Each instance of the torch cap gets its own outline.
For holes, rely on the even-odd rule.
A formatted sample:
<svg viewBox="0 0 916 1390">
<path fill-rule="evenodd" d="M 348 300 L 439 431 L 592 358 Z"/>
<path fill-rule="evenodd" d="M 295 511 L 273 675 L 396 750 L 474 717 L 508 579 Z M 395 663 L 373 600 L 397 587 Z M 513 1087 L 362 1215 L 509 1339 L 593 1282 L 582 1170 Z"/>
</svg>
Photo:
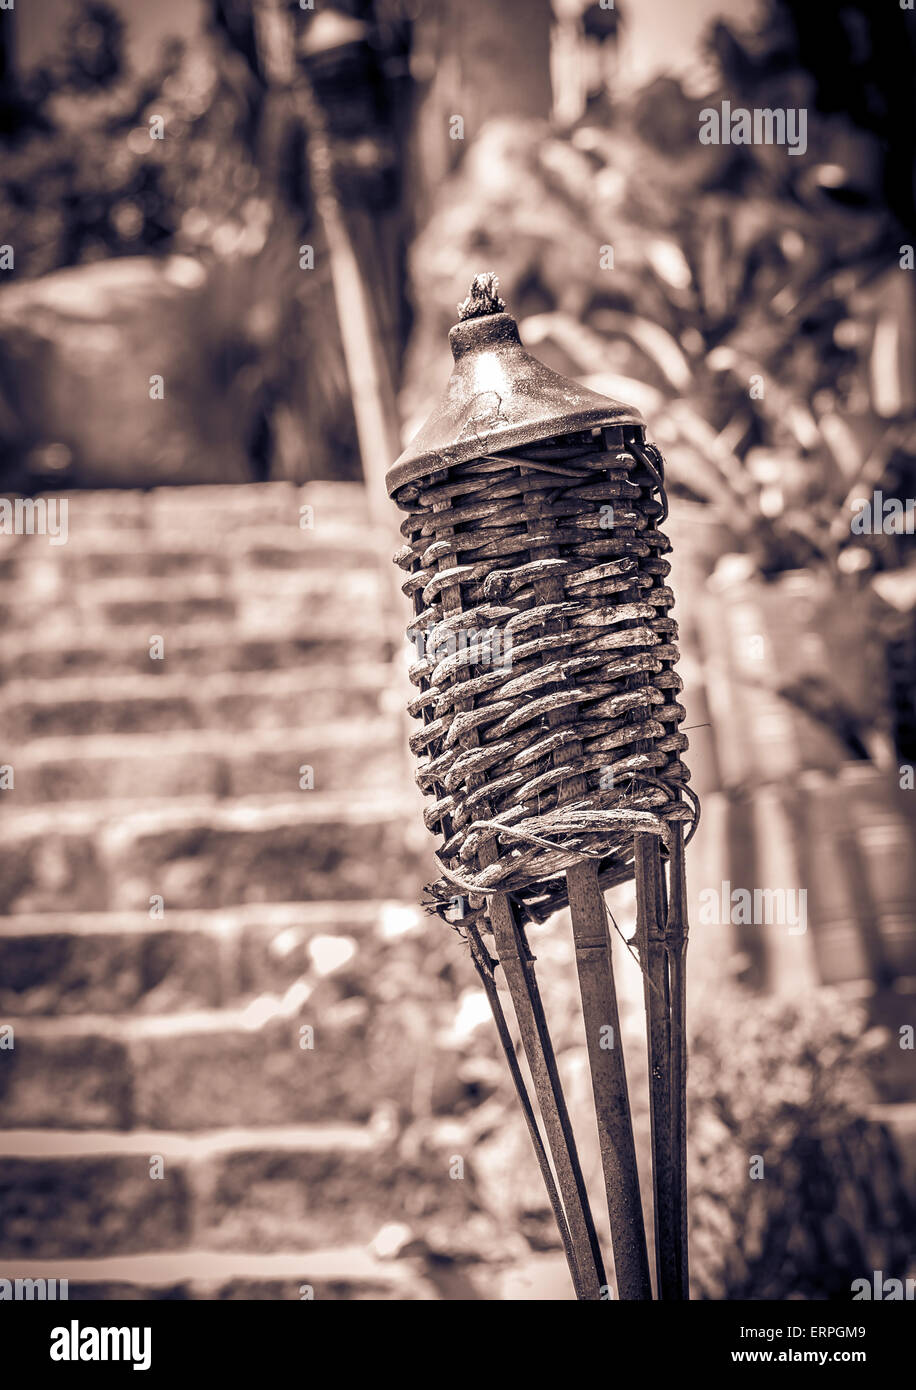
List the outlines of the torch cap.
<svg viewBox="0 0 916 1390">
<path fill-rule="evenodd" d="M 515 319 L 508 313 L 481 306 L 479 297 L 469 309 L 479 284 L 487 280 L 493 288 L 490 305 L 503 309 L 502 301 L 495 297 L 495 276 L 479 276 L 463 309 L 468 314 L 450 330 L 449 339 L 455 363 L 449 382 L 435 409 L 386 475 L 387 489 L 392 497 L 404 485 L 436 471 L 491 452 L 513 449 L 558 435 L 574 433 L 599 426 L 643 426 L 644 421 L 636 409 L 599 394 L 548 368 L 523 347 Z"/>
</svg>

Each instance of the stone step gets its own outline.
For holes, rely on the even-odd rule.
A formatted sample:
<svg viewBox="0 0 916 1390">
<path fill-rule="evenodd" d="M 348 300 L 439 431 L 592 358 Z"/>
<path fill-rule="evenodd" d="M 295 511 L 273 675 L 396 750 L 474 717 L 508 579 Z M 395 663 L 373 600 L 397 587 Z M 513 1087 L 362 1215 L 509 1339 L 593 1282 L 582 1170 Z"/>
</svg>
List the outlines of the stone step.
<svg viewBox="0 0 916 1390">
<path fill-rule="evenodd" d="M 124 537 L 107 529 L 76 531 L 63 546 L 50 546 L 40 538 L 24 537 L 12 550 L 0 540 L 0 599 L 8 600 L 4 586 L 14 580 L 20 592 L 34 590 L 38 598 L 74 581 L 89 582 L 120 577 L 161 580 L 192 575 L 250 577 L 254 583 L 279 572 L 305 572 L 320 566 L 334 570 L 365 569 L 390 560 L 392 541 L 387 534 L 381 538 L 364 523 L 332 522 L 303 531 L 296 526 L 250 526 L 242 530 L 214 530 L 185 539 L 155 530 L 137 530 L 125 546 Z"/>
<path fill-rule="evenodd" d="M 15 787 L 6 791 L 4 804 L 9 808 L 67 800 L 135 800 L 140 793 L 151 800 L 187 796 L 239 797 L 295 794 L 304 778 L 318 791 L 368 790 L 395 787 L 406 774 L 406 753 L 401 736 L 403 722 L 393 717 L 290 728 L 233 732 L 208 729 L 162 733 L 68 736 L 34 740 L 14 756 Z"/>
<path fill-rule="evenodd" d="M 201 534 L 217 523 L 227 528 L 233 525 L 244 528 L 256 521 L 264 524 L 299 525 L 300 509 L 306 504 L 313 509 L 315 529 L 332 522 L 369 525 L 368 499 L 364 486 L 357 482 L 314 481 L 302 486 L 281 482 L 241 486 L 211 486 L 158 488 L 140 499 L 138 511 L 148 516 L 151 528 L 174 534 L 183 530 Z"/>
<path fill-rule="evenodd" d="M 52 583 L 54 574 L 72 569 L 82 574 L 162 574 L 204 567 L 221 553 L 231 562 L 248 555 L 252 563 L 281 568 L 290 567 L 291 551 L 298 551 L 306 567 L 326 554 L 339 555 L 342 565 L 352 564 L 356 556 L 387 559 L 397 544 L 396 518 L 392 513 L 391 526 L 380 530 L 371 524 L 365 492 L 359 484 L 311 484 L 305 489 L 274 483 L 263 493 L 250 486 L 242 489 L 203 488 L 69 493 L 55 496 L 55 534 L 48 534 L 44 512 L 34 510 L 19 523 L 24 534 L 0 535 L 0 581 L 18 577 L 40 585 Z M 142 559 L 132 563 L 133 556 L 162 556 L 162 567 L 148 568 Z M 41 510 L 48 500 L 39 498 L 24 505 Z M 98 557 L 98 564 L 86 563 L 87 557 Z"/>
<path fill-rule="evenodd" d="M 304 985 L 313 992 L 330 978 L 339 994 L 366 985 L 384 973 L 383 952 L 405 951 L 408 941 L 419 950 L 436 924 L 414 902 L 365 900 L 309 903 L 268 903 L 210 911 L 185 912 L 166 909 L 160 918 L 148 913 L 53 913 L 8 917 L 0 921 L 0 1018 L 111 1012 L 143 1014 L 218 1008 L 268 994 L 281 998 Z"/>
<path fill-rule="evenodd" d="M 7 815 L 0 850 L 0 912 L 91 911 L 148 909 L 154 896 L 163 898 L 168 909 L 213 908 L 250 902 L 414 897 L 430 873 L 429 838 L 417 817 L 415 802 L 397 788 L 390 795 L 349 797 L 314 791 L 300 791 L 297 799 L 280 802 L 251 799 L 228 805 L 189 797 L 150 808 L 146 801 L 112 807 L 103 802 L 74 802 Z"/>
<path fill-rule="evenodd" d="M 412 1188 L 428 1191 L 427 1206 L 456 1223 L 469 1215 L 474 1182 L 447 1182 L 448 1158 L 434 1145 L 413 1162 L 397 1154 L 395 1127 L 380 1114 L 374 1123 L 217 1130 L 195 1135 L 143 1129 L 132 1133 L 14 1130 L 0 1134 L 0 1278 L 11 1261 L 122 1256 L 153 1250 L 243 1250 L 255 1254 L 369 1243 L 381 1226 L 402 1219 Z"/>
<path fill-rule="evenodd" d="M 335 1249 L 259 1255 L 244 1251 L 217 1252 L 196 1249 L 163 1253 L 152 1252 L 106 1259 L 23 1260 L 5 1265 L 0 1276 L 68 1280 L 68 1301 L 133 1300 L 299 1300 L 310 1298 L 332 1301 L 424 1301 L 438 1298 L 437 1287 L 425 1278 L 414 1261 L 378 1260 L 361 1245 Z"/>
<path fill-rule="evenodd" d="M 131 1130 L 137 1128 L 189 1131 L 234 1126 L 242 1115 L 250 1126 L 368 1121 L 380 1106 L 397 1107 L 408 1103 L 421 1055 L 426 1069 L 436 1052 L 430 1036 L 431 1016 L 444 1026 L 449 1006 L 417 1008 L 423 987 L 410 998 L 403 961 L 385 959 L 381 979 L 399 982 L 403 999 L 379 991 L 371 1001 L 354 987 L 355 970 L 311 984 L 304 976 L 282 995 L 260 995 L 246 1006 L 159 1015 L 81 1015 L 3 1019 L 13 1044 L 0 1051 L 0 1096 L 6 1128 Z"/>
<path fill-rule="evenodd" d="M 108 530 L 117 535 L 120 531 L 155 530 L 167 535 L 180 531 L 204 533 L 216 526 L 245 528 L 255 523 L 298 526 L 301 506 L 311 505 L 317 524 L 328 522 L 369 523 L 368 498 L 361 482 L 313 481 L 303 485 L 280 481 L 257 484 L 172 486 L 149 489 L 109 489 L 47 493 L 48 497 L 67 504 L 69 536 L 88 530 Z"/>
<path fill-rule="evenodd" d="M 147 626 L 149 633 L 167 633 L 169 628 L 207 619 L 224 623 L 269 623 L 276 626 L 299 621 L 319 605 L 337 612 L 343 646 L 349 639 L 353 609 L 367 609 L 380 614 L 383 582 L 378 566 L 361 569 L 323 566 L 293 570 L 251 569 L 232 575 L 187 575 L 155 579 L 115 577 L 74 584 L 62 567 L 54 566 L 42 586 L 29 586 L 24 594 L 17 580 L 0 585 L 0 616 L 8 629 L 31 629 L 37 626 L 51 634 L 66 637 L 76 623 Z"/>
<path fill-rule="evenodd" d="M 111 676 L 98 674 L 44 680 L 14 679 L 0 690 L 0 722 L 5 734 L 0 762 L 15 764 L 16 749 L 30 739 L 80 735 L 162 733 L 193 729 L 222 730 L 236 736 L 243 731 L 296 728 L 307 729 L 341 718 L 372 719 L 394 706 L 392 668 L 374 663 L 311 664 L 304 669 L 283 669 L 267 672 L 216 671 L 189 682 L 186 674 L 155 670 L 164 664 L 147 658 L 148 674 Z"/>
<path fill-rule="evenodd" d="M 269 670 L 335 662 L 340 686 L 345 686 L 351 671 L 361 663 L 373 665 L 390 660 L 395 646 L 400 650 L 404 643 L 381 623 L 375 607 L 353 610 L 344 629 L 334 607 L 319 606 L 305 619 L 300 615 L 287 623 L 235 617 L 230 623 L 210 621 L 169 626 L 162 660 L 150 659 L 150 625 L 113 627 L 97 620 L 81 622 L 77 632 L 71 626 L 66 633 L 40 625 L 32 630 L 6 632 L 0 659 L 0 679 L 6 684 L 21 680 L 96 675 L 111 678 L 126 674 L 162 677 L 177 674 L 200 676 L 224 672 Z"/>
<path fill-rule="evenodd" d="M 142 531 L 128 549 L 121 537 L 113 538 L 109 531 L 90 531 L 69 539 L 68 544 L 41 556 L 34 548 L 19 548 L 17 579 L 27 584 L 52 562 L 71 578 L 89 582 L 119 575 L 162 579 L 187 574 L 244 575 L 260 581 L 269 574 L 306 571 L 323 565 L 333 569 L 369 569 L 382 561 L 391 563 L 391 556 L 365 525 L 330 524 L 314 532 L 291 527 L 247 527 L 245 531 L 216 531 L 185 541 L 152 531 Z M 0 579 L 9 576 L 0 568 Z"/>
</svg>

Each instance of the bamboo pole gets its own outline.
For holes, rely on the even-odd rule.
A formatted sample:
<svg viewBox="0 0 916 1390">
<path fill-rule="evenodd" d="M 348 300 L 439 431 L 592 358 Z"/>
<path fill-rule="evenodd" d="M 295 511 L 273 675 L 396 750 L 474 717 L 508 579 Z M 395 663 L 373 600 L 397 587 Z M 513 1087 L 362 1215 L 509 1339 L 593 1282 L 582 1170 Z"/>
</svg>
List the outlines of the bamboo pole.
<svg viewBox="0 0 916 1390">
<path fill-rule="evenodd" d="M 505 974 L 555 1168 L 575 1252 L 578 1277 L 577 1296 L 583 1300 L 599 1300 L 606 1285 L 605 1272 L 551 1039 L 534 971 L 534 961 L 517 923 L 512 905 L 505 894 L 494 894 L 490 901 L 489 914 L 500 963 Z"/>
<path fill-rule="evenodd" d="M 671 1076 L 673 1161 L 677 1184 L 675 1192 L 675 1245 L 680 1299 L 689 1300 L 687 1177 L 686 1161 L 687 1136 L 686 956 L 688 937 L 684 835 L 683 824 L 671 822 L 672 841 L 669 872 L 669 900 L 666 927 L 666 936 L 670 981 L 671 1009 Z"/>
<path fill-rule="evenodd" d="M 654 1206 L 655 1258 L 658 1295 L 661 1300 L 680 1300 L 682 1286 L 677 1250 L 680 1240 L 681 1179 L 677 1166 L 672 1089 L 672 1016 L 666 933 L 667 910 L 658 838 L 647 834 L 635 836 L 635 860 L 637 903 L 637 944 L 642 964 L 647 1027 Z"/>
<path fill-rule="evenodd" d="M 634 1139 L 605 904 L 598 880 L 598 866 L 594 860 L 575 865 L 566 872 L 569 902 L 611 1232 L 618 1297 L 622 1300 L 651 1300 L 652 1295 Z"/>
</svg>

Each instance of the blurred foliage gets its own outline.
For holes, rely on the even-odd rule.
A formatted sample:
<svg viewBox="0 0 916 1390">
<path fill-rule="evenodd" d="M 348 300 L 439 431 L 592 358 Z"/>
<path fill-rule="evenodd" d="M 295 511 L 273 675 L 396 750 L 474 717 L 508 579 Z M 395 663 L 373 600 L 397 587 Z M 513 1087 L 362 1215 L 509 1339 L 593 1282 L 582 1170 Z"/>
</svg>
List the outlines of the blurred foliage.
<svg viewBox="0 0 916 1390">
<path fill-rule="evenodd" d="M 262 178 L 251 139 L 251 121 L 257 95 L 254 78 L 231 48 L 207 41 L 187 46 L 170 40 L 141 76 L 126 66 L 122 20 L 112 6 L 85 2 L 76 8 L 72 23 L 62 28 L 61 47 L 53 60 L 20 82 L 21 120 L 5 139 L 0 184 L 0 216 L 7 240 L 15 247 L 17 276 L 37 276 L 59 268 L 118 256 L 176 249 L 197 253 L 229 249 L 245 237 L 245 205 L 262 191 Z M 151 139 L 150 119 L 156 115 L 164 121 L 165 139 Z"/>
<path fill-rule="evenodd" d="M 695 1024 L 691 1053 L 691 1274 L 694 1297 L 717 1299 L 851 1298 L 852 1281 L 879 1269 L 898 1278 L 906 1274 L 916 1229 L 916 1213 L 902 1181 L 898 1154 L 885 1128 L 865 1117 L 871 1094 L 866 1066 L 877 1037 L 864 1031 L 864 1014 L 836 992 L 824 990 L 795 1001 L 754 998 L 725 989 L 717 992 L 714 1013 Z M 756 1180 L 750 1176 L 754 1157 L 763 1159 L 763 1173 Z"/>
<path fill-rule="evenodd" d="M 882 634 L 893 676 L 900 756 L 911 746 L 916 713 L 899 676 L 915 669 L 916 567 L 908 534 L 852 534 L 853 502 L 879 488 L 890 498 L 916 496 L 916 271 L 905 269 L 905 248 L 916 241 L 905 200 L 888 201 L 887 180 L 910 136 L 890 140 L 899 99 L 892 82 L 912 56 L 912 15 L 859 26 L 845 66 L 870 82 L 870 119 L 823 97 L 834 21 L 825 27 L 825 52 L 812 67 L 805 22 L 775 3 L 752 35 L 722 21 L 710 34 L 711 68 L 701 92 L 666 76 L 619 100 L 609 89 L 568 132 L 518 119 L 485 126 L 440 194 L 437 209 L 415 244 L 412 264 L 420 317 L 408 361 L 404 411 L 419 424 L 436 384 L 446 373 L 445 336 L 473 273 L 492 267 L 529 348 L 551 366 L 641 410 L 666 457 L 670 493 L 705 506 L 721 554 L 738 550 L 764 579 L 807 567 L 822 573 L 843 604 L 851 591 L 870 596 L 869 626 Z M 727 99 L 736 106 L 807 109 L 807 151 L 791 155 L 780 145 L 700 145 L 698 113 Z M 880 66 L 898 29 L 900 60 Z"/>
<path fill-rule="evenodd" d="M 847 495 L 893 468 L 905 484 L 916 456 L 912 419 L 916 381 L 916 322 L 912 276 L 898 268 L 902 230 L 882 208 L 852 209 L 830 201 L 819 181 L 840 153 L 812 132 L 810 157 L 795 159 L 775 147 L 700 146 L 696 139 L 696 102 L 666 78 L 641 95 L 612 130 L 584 125 L 565 138 L 533 123 L 504 121 L 484 129 L 414 249 L 415 281 L 424 283 L 423 323 L 413 350 L 406 406 L 419 412 L 433 370 L 442 372 L 440 344 L 472 272 L 483 266 L 498 266 L 502 292 L 534 351 L 557 367 L 640 406 L 667 452 L 673 491 L 713 505 L 767 573 L 838 555 L 837 518 L 849 539 Z M 904 548 L 877 536 L 868 564 L 898 563 Z M 786 165 L 800 167 L 792 197 L 783 189 Z M 756 161 L 753 178 L 730 167 Z M 613 250 L 613 267 L 601 263 L 605 246 Z"/>
<path fill-rule="evenodd" d="M 312 207 L 303 122 L 290 93 L 271 89 L 219 0 L 213 0 L 210 24 L 190 43 L 169 39 L 138 73 L 127 64 L 122 19 L 109 4 L 79 3 L 52 59 L 17 81 L 13 115 L 0 132 L 0 224 L 15 253 L 15 288 L 63 268 L 88 266 L 81 296 L 76 281 L 46 293 L 56 304 L 73 295 L 78 319 L 90 302 L 125 339 L 97 368 L 91 384 L 103 398 L 113 376 L 119 383 L 111 398 L 129 394 L 136 355 L 128 345 L 131 316 L 158 274 L 151 262 L 119 278 L 104 264 L 123 257 L 191 256 L 207 277 L 169 327 L 142 311 L 132 329 L 159 349 L 158 369 L 179 377 L 190 407 L 167 421 L 173 438 L 157 453 L 151 442 L 119 432 L 120 466 L 101 456 L 77 417 L 61 421 L 55 405 L 74 391 L 74 361 L 66 354 L 67 317 L 42 309 L 42 285 L 36 285 L 36 342 L 5 319 L 29 319 L 28 306 L 5 300 L 0 348 L 7 388 L 0 386 L 0 425 L 9 485 L 31 488 L 48 484 L 42 462 L 51 447 L 73 460 L 67 480 L 141 482 L 240 478 L 234 455 L 220 472 L 227 432 L 246 459 L 241 476 L 359 476 L 359 460 L 329 273 Z M 315 270 L 306 275 L 299 269 L 300 243 L 316 244 Z M 104 407 L 93 397 L 97 422 L 103 423 Z"/>
</svg>

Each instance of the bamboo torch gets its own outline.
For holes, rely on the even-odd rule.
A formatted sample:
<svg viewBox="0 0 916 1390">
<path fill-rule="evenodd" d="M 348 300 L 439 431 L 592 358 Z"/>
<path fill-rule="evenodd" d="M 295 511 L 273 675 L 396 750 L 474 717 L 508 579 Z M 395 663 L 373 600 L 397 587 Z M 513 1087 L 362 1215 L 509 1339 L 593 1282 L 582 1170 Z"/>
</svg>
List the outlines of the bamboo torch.
<svg viewBox="0 0 916 1390">
<path fill-rule="evenodd" d="M 442 400 L 385 479 L 389 494 L 406 514 L 398 556 L 414 615 L 407 633 L 418 647 L 411 677 L 419 692 L 409 711 L 421 724 L 409 743 L 419 759 L 418 784 L 430 798 L 425 823 L 441 840 L 432 904 L 465 934 L 493 1010 L 561 1235 L 577 1298 L 607 1298 L 608 1285 L 526 933 L 527 924 L 569 906 L 609 1214 L 618 1297 L 650 1300 L 652 1293 L 604 889 L 636 878 L 637 946 L 644 979 L 649 1053 L 657 1297 L 688 1297 L 686 1240 L 684 976 L 687 933 L 683 860 L 685 826 L 695 825 L 699 808 L 687 785 L 676 635 L 668 573 L 663 462 L 637 412 L 554 373 L 525 351 L 491 274 L 477 276 L 450 335 L 455 367 Z M 508 986 L 543 1128 L 538 1124 L 494 981 L 498 965 Z"/>
</svg>

